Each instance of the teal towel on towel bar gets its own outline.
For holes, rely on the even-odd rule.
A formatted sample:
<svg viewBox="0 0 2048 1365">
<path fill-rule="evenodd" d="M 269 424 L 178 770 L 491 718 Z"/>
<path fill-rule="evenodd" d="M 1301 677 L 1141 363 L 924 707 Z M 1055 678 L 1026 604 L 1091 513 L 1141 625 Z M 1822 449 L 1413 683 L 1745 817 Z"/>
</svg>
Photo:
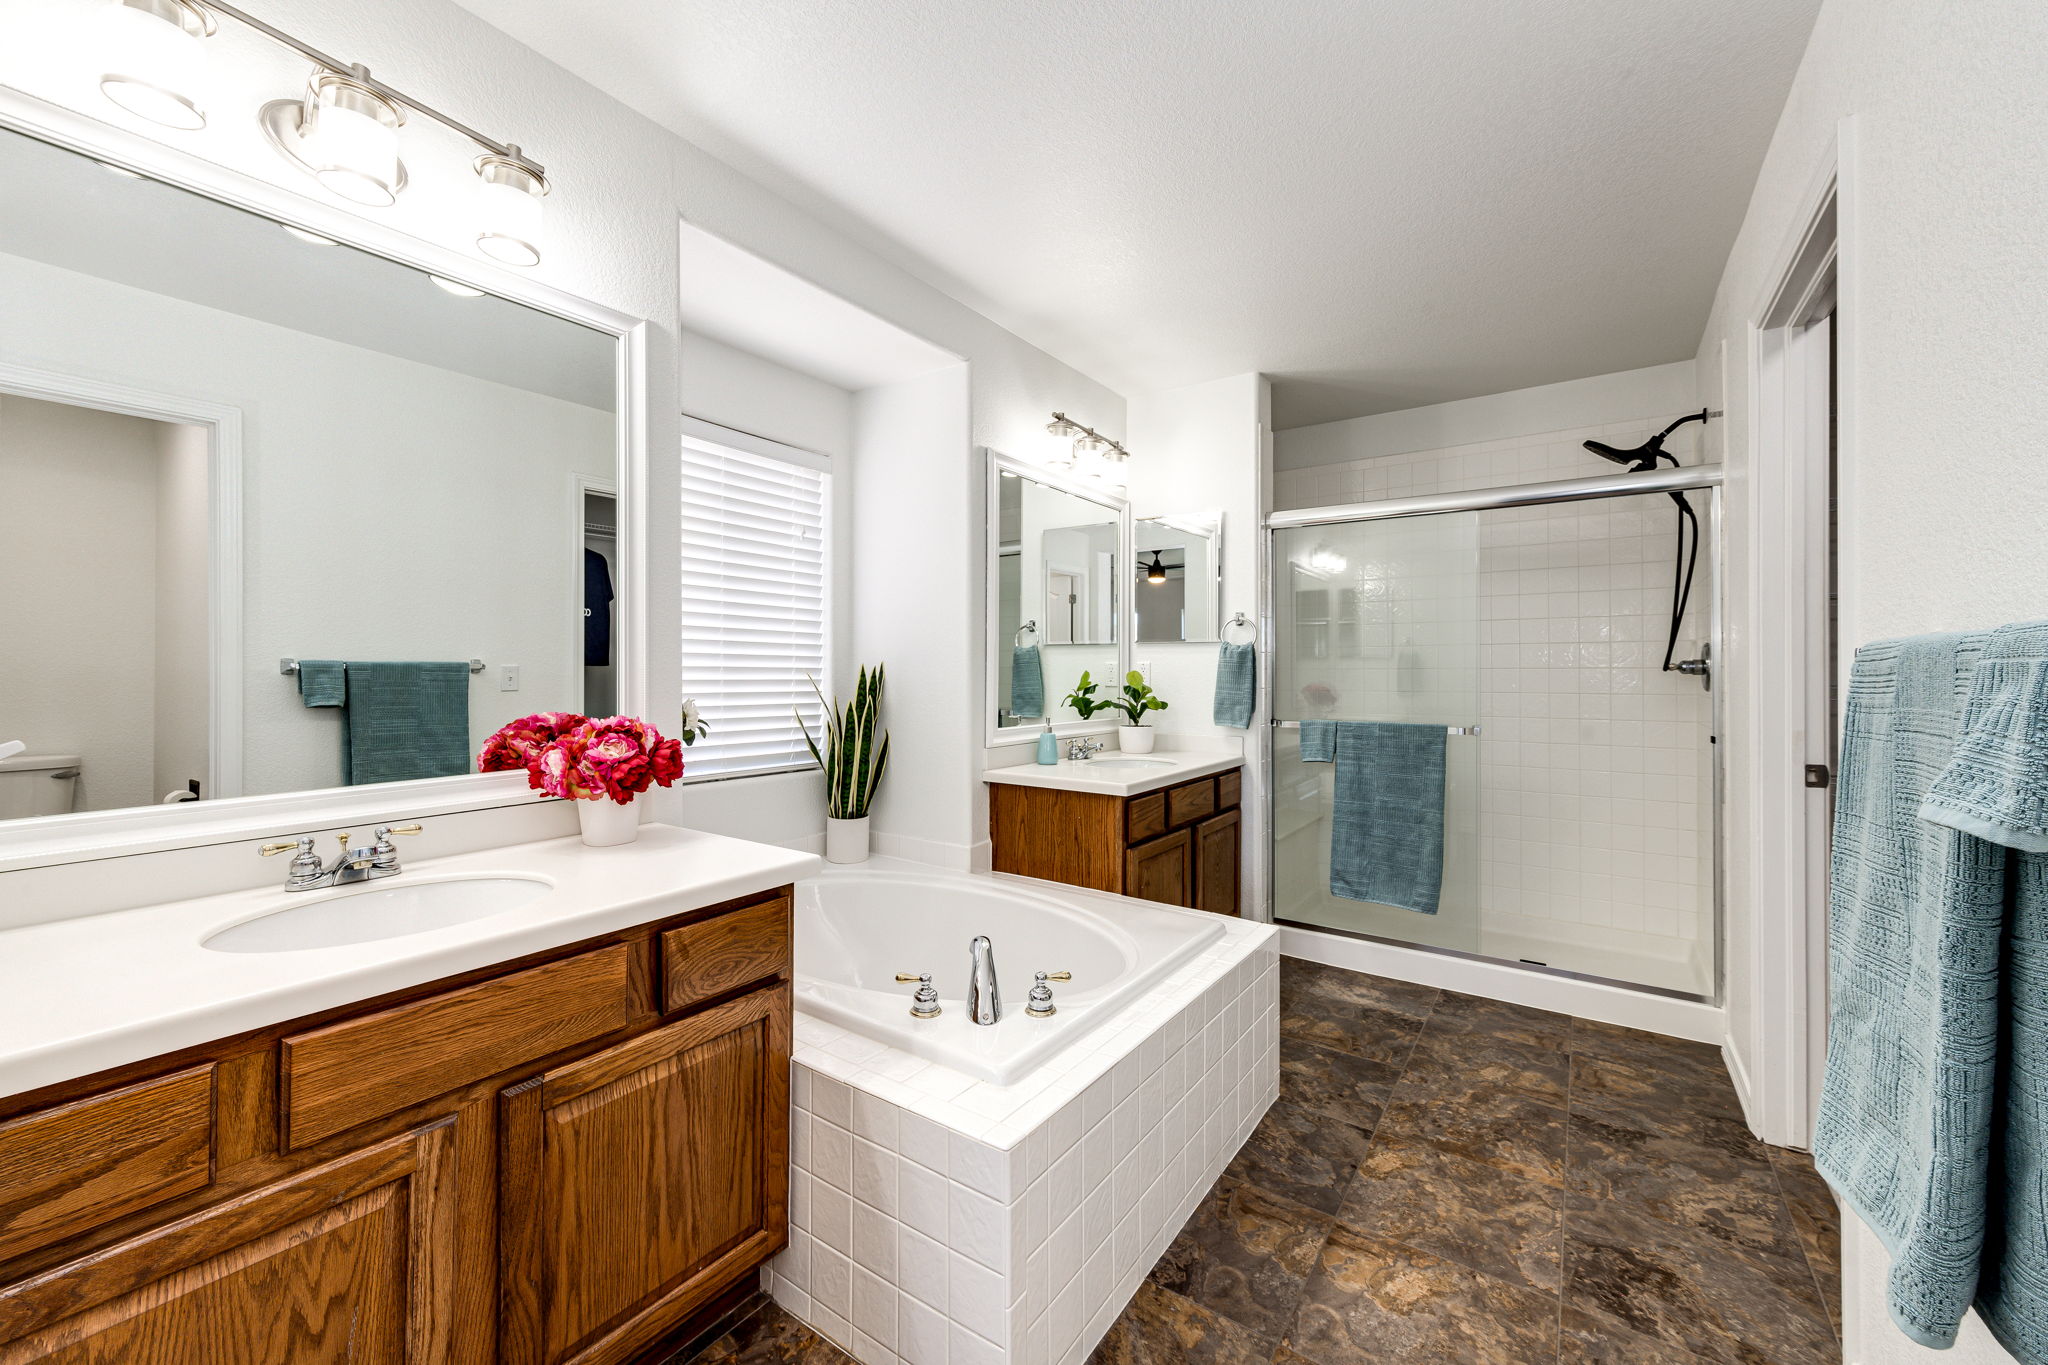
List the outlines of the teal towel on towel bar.
<svg viewBox="0 0 2048 1365">
<path fill-rule="evenodd" d="M 309 708 L 327 708 L 344 706 L 346 701 L 346 678 L 345 663 L 337 660 L 299 660 L 297 667 L 297 682 L 303 705 Z"/>
<path fill-rule="evenodd" d="M 1044 714 L 1044 690 L 1042 657 L 1037 645 L 1013 646 L 1010 707 L 1012 716 L 1020 719 L 1041 718 Z"/>
<path fill-rule="evenodd" d="M 1330 858 L 1332 894 L 1349 899 L 1388 905 L 1430 915 L 1437 913 L 1441 889 L 1444 837 L 1446 726 L 1374 722 L 1303 721 L 1302 761 L 1336 763 Z"/>
<path fill-rule="evenodd" d="M 1947 1348 L 1971 1302 L 2008 1351 L 2027 1365 L 2048 1365 L 2048 855 L 2038 851 L 2040 808 L 2033 795 L 2048 754 L 2048 623 L 1882 642 L 1859 649 L 1850 683 L 1835 824 L 1830 915 L 1830 1039 L 1814 1147 L 1818 1169 L 1892 1252 L 1887 1298 L 1894 1323 L 1921 1345 Z"/>
<path fill-rule="evenodd" d="M 360 785 L 464 774 L 473 770 L 468 723 L 469 672 L 467 662 L 352 662 L 347 663 L 347 701 L 343 713 L 342 761 L 344 785 Z"/>
<path fill-rule="evenodd" d="M 1251 726 L 1256 694 L 1256 645 L 1224 642 L 1219 647 L 1212 716 L 1212 722 L 1220 726 L 1243 729 Z"/>
</svg>

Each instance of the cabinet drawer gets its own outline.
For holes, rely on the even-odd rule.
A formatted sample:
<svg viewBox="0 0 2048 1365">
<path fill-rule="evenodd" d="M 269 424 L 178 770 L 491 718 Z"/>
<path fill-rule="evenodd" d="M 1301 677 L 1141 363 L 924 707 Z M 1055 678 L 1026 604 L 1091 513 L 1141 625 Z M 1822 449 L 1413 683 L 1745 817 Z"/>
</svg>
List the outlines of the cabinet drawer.
<svg viewBox="0 0 2048 1365">
<path fill-rule="evenodd" d="M 1127 843 L 1136 844 L 1163 834 L 1169 828 L 1166 813 L 1166 792 L 1158 791 L 1131 798 L 1127 804 Z"/>
<path fill-rule="evenodd" d="M 1167 793 L 1168 823 L 1175 828 L 1212 814 L 1217 807 L 1215 782 L 1209 778 L 1203 779 L 1170 789 Z"/>
<path fill-rule="evenodd" d="M 790 901 L 785 896 L 760 905 L 728 912 L 662 934 L 663 997 L 666 1010 L 677 1010 L 757 981 L 787 975 L 790 962 Z"/>
<path fill-rule="evenodd" d="M 0 1261 L 210 1184 L 212 1178 L 214 1066 L 210 1063 L 0 1123 Z"/>
<path fill-rule="evenodd" d="M 621 1028 L 629 1022 L 629 945 L 618 944 L 283 1039 L 280 1059 L 286 1148 L 296 1149 L 349 1128 Z"/>
<path fill-rule="evenodd" d="M 1217 792 L 1217 809 L 1222 810 L 1239 806 L 1241 798 L 1241 771 L 1233 770 L 1218 775 L 1215 780 Z"/>
</svg>

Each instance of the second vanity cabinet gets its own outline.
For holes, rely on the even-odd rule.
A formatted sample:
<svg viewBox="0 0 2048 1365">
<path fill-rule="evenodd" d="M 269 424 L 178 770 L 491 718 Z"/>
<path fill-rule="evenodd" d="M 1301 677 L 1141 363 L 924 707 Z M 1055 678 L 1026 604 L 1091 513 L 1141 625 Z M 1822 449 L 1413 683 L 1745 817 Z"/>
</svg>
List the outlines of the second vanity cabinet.
<svg viewBox="0 0 2048 1365">
<path fill-rule="evenodd" d="M 996 783 L 989 787 L 993 869 L 1229 915 L 1239 914 L 1242 836 L 1240 807 L 1241 774 L 1233 769 L 1132 796 Z"/>
<path fill-rule="evenodd" d="M 788 890 L 783 888 L 0 1102 L 0 1361 L 130 1361 L 158 1365 L 607 1365 L 634 1360 L 749 1285 L 758 1266 L 786 1243 L 790 1022 Z"/>
</svg>

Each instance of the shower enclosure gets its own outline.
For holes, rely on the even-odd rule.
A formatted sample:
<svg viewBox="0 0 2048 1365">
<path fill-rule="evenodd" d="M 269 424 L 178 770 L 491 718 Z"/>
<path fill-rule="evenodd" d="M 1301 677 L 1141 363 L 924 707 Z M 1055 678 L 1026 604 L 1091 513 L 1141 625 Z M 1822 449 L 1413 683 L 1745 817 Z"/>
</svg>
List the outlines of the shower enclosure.
<svg viewBox="0 0 2048 1365">
<path fill-rule="evenodd" d="M 1477 956 L 1703 1000 L 1718 997 L 1716 696 L 1713 687 L 1720 468 L 1692 467 L 1279 513 L 1270 518 L 1271 891 L 1276 921 L 1424 949 Z M 1445 729 L 1443 809 L 1407 812 L 1409 829 L 1442 820 L 1444 854 L 1437 914 L 1349 899 L 1332 891 L 1331 840 L 1340 763 L 1303 763 L 1299 745 L 1303 720 L 1399 722 Z M 1705 525 L 1707 551 L 1677 633 L 1678 672 L 1661 669 L 1672 608 L 1679 495 Z"/>
</svg>

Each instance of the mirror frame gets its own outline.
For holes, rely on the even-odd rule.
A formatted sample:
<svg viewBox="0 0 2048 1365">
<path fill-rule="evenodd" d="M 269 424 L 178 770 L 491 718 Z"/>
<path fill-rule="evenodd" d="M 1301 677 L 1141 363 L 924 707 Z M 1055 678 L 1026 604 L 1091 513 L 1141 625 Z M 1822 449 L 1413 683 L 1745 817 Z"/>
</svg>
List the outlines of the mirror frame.
<svg viewBox="0 0 2048 1365">
<path fill-rule="evenodd" d="M 647 508 L 646 321 L 562 291 L 479 257 L 426 241 L 343 208 L 209 161 L 147 136 L 105 123 L 0 85 L 0 128 L 83 155 L 288 226 L 299 227 L 411 268 L 447 278 L 610 336 L 615 340 L 616 483 L 621 504 L 620 549 L 624 610 L 615 614 L 621 713 L 643 714 L 647 700 Z M 0 872 L 377 822 L 531 803 L 543 799 L 530 790 L 523 774 L 503 772 L 59 815 L 0 822 Z M 239 423 L 239 410 L 223 409 L 214 425 L 214 457 L 224 454 L 223 433 Z"/>
<path fill-rule="evenodd" d="M 1140 644 L 1171 645 L 1220 643 L 1224 626 L 1224 535 L 1226 515 L 1221 508 L 1195 513 L 1163 513 L 1149 516 L 1137 514 L 1134 505 L 1132 517 L 1133 537 L 1133 572 L 1137 569 L 1136 559 L 1141 553 L 1135 546 L 1139 523 L 1148 522 L 1163 524 L 1176 517 L 1192 520 L 1199 518 L 1208 522 L 1211 528 L 1206 534 L 1213 548 L 1213 572 L 1208 590 L 1216 631 L 1213 636 L 1194 640 L 1185 639 L 1141 641 L 1137 639 L 1136 604 L 1132 604 L 1132 631 L 1134 647 Z"/>
<path fill-rule="evenodd" d="M 983 447 L 986 488 L 984 576 L 984 745 L 989 748 L 1034 743 L 1043 725 L 998 726 L 999 650 L 1007 646 L 996 638 L 996 623 L 1000 618 L 998 595 L 1000 540 L 1000 477 L 1008 472 L 1109 510 L 1117 523 L 1117 553 L 1122 564 L 1130 565 L 1134 530 L 1129 499 L 1039 463 L 1008 456 L 992 447 Z M 1117 676 L 1119 680 L 1131 667 L 1134 621 L 1128 589 L 1121 594 L 1117 608 Z M 1055 721 L 1053 730 L 1060 736 L 1106 733 L 1116 728 L 1115 723 L 1096 720 Z"/>
</svg>

